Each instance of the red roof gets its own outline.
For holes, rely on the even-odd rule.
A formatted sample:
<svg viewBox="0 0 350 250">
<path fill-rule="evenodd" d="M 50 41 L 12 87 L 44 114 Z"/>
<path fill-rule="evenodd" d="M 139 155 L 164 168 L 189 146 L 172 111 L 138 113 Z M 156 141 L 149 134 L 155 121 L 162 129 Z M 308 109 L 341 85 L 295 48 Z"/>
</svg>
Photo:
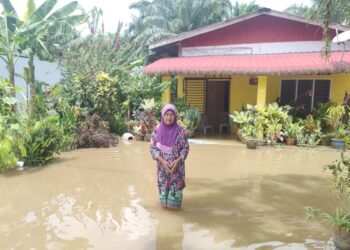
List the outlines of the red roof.
<svg viewBox="0 0 350 250">
<path fill-rule="evenodd" d="M 162 58 L 146 66 L 145 71 L 146 74 L 176 75 L 181 74 L 201 74 L 224 75 L 238 74 L 241 75 L 281 75 L 304 74 L 319 74 L 346 73 L 350 73 L 350 51 L 346 51 L 343 56 L 343 60 L 341 62 L 342 52 L 333 52 L 327 62 L 319 53 L 301 53 L 281 54 L 259 55 L 245 55 L 223 56 L 178 57 L 170 58 Z"/>
</svg>

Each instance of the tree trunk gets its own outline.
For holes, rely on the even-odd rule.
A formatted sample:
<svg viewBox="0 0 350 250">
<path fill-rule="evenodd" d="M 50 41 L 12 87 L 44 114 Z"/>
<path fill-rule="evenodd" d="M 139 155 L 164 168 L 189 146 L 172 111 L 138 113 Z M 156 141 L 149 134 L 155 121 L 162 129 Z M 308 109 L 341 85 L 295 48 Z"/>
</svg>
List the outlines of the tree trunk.
<svg viewBox="0 0 350 250">
<path fill-rule="evenodd" d="M 9 80 L 12 86 L 15 87 L 15 73 L 14 64 L 12 62 L 8 62 L 7 64 L 8 74 Z"/>
<path fill-rule="evenodd" d="M 29 85 L 30 89 L 29 104 L 29 108 L 30 114 L 32 114 L 33 115 L 35 111 L 34 108 L 35 87 L 35 72 L 34 59 L 34 55 L 31 51 L 29 54 L 28 63 L 28 75 L 27 84 Z"/>
</svg>

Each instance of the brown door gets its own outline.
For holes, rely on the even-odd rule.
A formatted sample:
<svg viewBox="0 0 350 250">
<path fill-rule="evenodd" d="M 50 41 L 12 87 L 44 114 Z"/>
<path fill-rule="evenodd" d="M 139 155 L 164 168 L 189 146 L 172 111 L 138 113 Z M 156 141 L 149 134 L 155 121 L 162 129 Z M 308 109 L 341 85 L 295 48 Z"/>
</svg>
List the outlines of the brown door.
<svg viewBox="0 0 350 250">
<path fill-rule="evenodd" d="M 219 130 L 219 113 L 222 112 L 227 112 L 228 110 L 228 98 L 229 86 L 228 82 L 220 81 L 214 82 L 216 81 L 209 81 L 207 84 L 206 108 L 206 112 L 208 119 L 208 123 L 214 127 L 214 131 L 218 132 Z"/>
</svg>

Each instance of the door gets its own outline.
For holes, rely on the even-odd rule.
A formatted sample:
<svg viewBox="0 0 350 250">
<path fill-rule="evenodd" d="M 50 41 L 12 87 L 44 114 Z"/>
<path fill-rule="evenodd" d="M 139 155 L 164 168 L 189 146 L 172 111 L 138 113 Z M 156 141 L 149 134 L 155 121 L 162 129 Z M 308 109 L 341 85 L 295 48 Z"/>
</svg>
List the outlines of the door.
<svg viewBox="0 0 350 250">
<path fill-rule="evenodd" d="M 206 116 L 207 114 L 209 124 L 213 126 L 214 127 L 214 131 L 219 131 L 219 123 L 220 125 L 219 117 L 219 113 L 222 112 L 228 112 L 229 86 L 229 82 L 223 81 L 208 81 L 206 91 Z"/>
</svg>

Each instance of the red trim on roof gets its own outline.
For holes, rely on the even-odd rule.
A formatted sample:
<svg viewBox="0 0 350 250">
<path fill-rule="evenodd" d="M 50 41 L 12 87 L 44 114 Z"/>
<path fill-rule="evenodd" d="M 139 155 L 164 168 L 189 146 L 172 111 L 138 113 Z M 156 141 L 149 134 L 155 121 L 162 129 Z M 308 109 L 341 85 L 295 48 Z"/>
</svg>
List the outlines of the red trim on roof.
<svg viewBox="0 0 350 250">
<path fill-rule="evenodd" d="M 282 75 L 305 74 L 321 74 L 346 73 L 350 73 L 350 51 L 346 51 L 343 56 L 343 60 L 341 63 L 342 52 L 333 52 L 327 62 L 319 53 L 300 53 L 282 54 L 260 55 L 246 55 L 224 56 L 179 57 L 173 58 L 162 58 L 146 66 L 145 71 L 146 74 L 176 75 L 181 74 L 202 74 L 225 75 L 239 74 L 240 75 Z"/>
</svg>

